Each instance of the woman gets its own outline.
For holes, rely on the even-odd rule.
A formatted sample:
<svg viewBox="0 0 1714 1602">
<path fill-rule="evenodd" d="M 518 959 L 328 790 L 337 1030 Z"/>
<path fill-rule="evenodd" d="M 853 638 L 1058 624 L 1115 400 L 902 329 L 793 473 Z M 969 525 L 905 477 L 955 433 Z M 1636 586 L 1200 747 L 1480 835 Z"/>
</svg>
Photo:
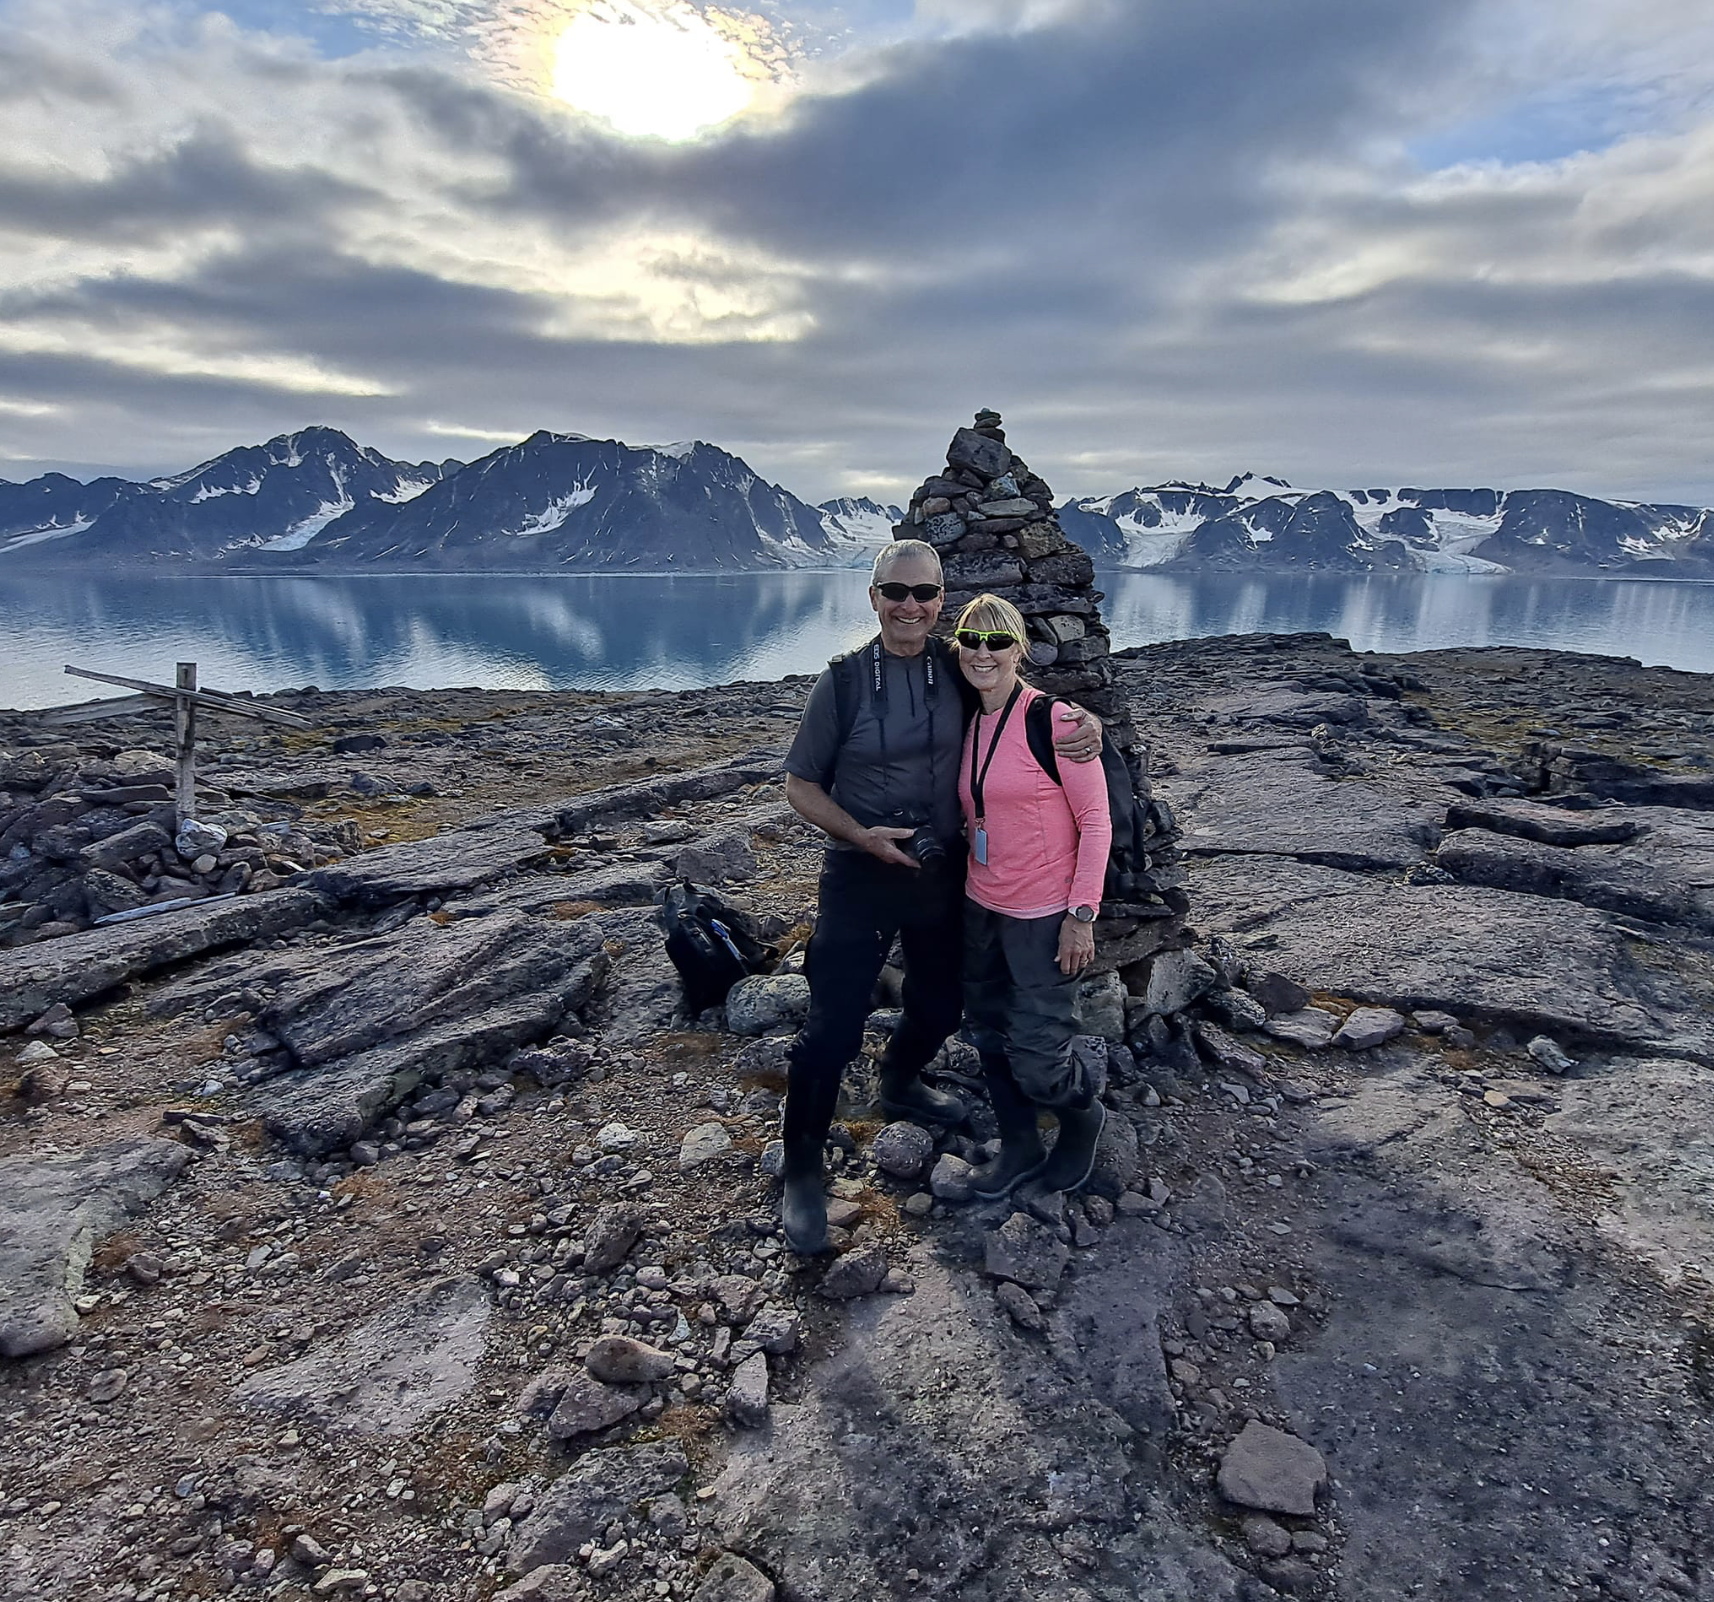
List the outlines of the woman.
<svg viewBox="0 0 1714 1602">
<path fill-rule="evenodd" d="M 1025 1179 L 1036 1177 L 1051 1191 L 1074 1191 L 1089 1179 L 1105 1114 L 1095 1085 L 1072 1051 L 1077 979 L 1094 958 L 1094 934 L 1111 835 L 1105 779 L 1100 763 L 1062 764 L 1057 783 L 1033 756 L 1026 733 L 1027 707 L 1042 695 L 1018 678 L 1026 643 L 1023 617 L 1011 603 L 986 593 L 964 607 L 955 632 L 961 672 L 980 695 L 981 708 L 966 735 L 959 785 L 969 852 L 965 910 L 965 1021 L 980 1058 L 1000 1129 L 1001 1152 L 971 1175 L 973 1194 L 988 1199 L 1004 1196 Z M 1056 1113 L 1060 1134 L 1050 1157 L 1041 1139 L 1037 1116 L 1043 1107 Z"/>
</svg>

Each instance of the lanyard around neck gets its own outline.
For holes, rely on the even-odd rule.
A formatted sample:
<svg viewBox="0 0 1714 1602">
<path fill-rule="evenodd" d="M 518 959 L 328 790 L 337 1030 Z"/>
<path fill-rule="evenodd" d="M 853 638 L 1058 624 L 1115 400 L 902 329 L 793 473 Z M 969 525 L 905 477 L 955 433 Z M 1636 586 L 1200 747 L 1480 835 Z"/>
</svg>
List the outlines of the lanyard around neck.
<svg viewBox="0 0 1714 1602">
<path fill-rule="evenodd" d="M 978 757 L 980 749 L 980 730 L 983 713 L 978 712 L 972 734 L 971 790 L 974 815 L 979 824 L 985 819 L 984 792 L 986 775 L 991 765 L 1010 715 L 1024 688 L 1020 683 L 1015 686 L 1001 713 L 985 759 L 978 770 Z"/>
</svg>

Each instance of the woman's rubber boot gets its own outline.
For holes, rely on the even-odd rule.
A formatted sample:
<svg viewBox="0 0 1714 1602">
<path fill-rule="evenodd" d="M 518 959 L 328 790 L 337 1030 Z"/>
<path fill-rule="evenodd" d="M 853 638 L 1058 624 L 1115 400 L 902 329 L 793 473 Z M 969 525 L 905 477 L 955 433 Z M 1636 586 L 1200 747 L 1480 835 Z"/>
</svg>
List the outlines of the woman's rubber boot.
<svg viewBox="0 0 1714 1602">
<path fill-rule="evenodd" d="M 973 1168 L 969 1177 L 972 1196 L 986 1201 L 1005 1197 L 1021 1183 L 1039 1173 L 1049 1158 L 1040 1136 L 1035 1106 L 1018 1089 L 1005 1060 L 983 1058 L 984 1077 L 999 1127 L 1001 1147 L 998 1156 Z"/>
<path fill-rule="evenodd" d="M 1083 1110 L 1058 1109 L 1059 1135 L 1051 1154 L 1039 1175 L 1043 1189 L 1062 1192 L 1074 1192 L 1087 1183 L 1094 1169 L 1099 1138 L 1105 1125 L 1106 1110 L 1098 1099 Z"/>
<path fill-rule="evenodd" d="M 812 1256 L 828 1249 L 826 1197 L 820 1146 L 812 1147 L 787 1147 L 782 1179 L 781 1219 L 788 1247 L 799 1255 Z"/>
</svg>

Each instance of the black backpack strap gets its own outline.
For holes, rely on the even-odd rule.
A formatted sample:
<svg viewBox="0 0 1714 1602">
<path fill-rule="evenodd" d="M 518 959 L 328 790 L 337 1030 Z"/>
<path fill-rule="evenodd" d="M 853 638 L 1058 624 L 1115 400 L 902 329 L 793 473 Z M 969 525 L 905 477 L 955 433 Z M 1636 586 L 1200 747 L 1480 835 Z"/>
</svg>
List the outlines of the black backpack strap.
<svg viewBox="0 0 1714 1602">
<path fill-rule="evenodd" d="M 1053 743 L 1053 708 L 1057 703 L 1044 694 L 1031 700 L 1025 711 L 1025 729 L 1028 746 L 1037 763 L 1052 780 L 1063 787 Z"/>
<path fill-rule="evenodd" d="M 868 667 L 872 640 L 862 647 L 830 659 L 829 668 L 833 678 L 839 744 L 843 745 L 849 737 L 856 720 L 862 697 L 865 677 Z"/>
</svg>

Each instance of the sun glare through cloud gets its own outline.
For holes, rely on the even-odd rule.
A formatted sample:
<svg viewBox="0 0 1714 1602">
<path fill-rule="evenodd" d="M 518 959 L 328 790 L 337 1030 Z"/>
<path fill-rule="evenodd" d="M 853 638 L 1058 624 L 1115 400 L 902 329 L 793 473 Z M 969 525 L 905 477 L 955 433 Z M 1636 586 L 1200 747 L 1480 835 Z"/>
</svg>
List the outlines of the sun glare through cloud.
<svg viewBox="0 0 1714 1602">
<path fill-rule="evenodd" d="M 635 3 L 631 0 L 596 0 L 572 20 L 556 41 L 552 89 L 561 100 L 629 135 L 681 141 L 730 120 L 751 105 L 757 86 L 739 46 L 685 4 Z"/>
</svg>

